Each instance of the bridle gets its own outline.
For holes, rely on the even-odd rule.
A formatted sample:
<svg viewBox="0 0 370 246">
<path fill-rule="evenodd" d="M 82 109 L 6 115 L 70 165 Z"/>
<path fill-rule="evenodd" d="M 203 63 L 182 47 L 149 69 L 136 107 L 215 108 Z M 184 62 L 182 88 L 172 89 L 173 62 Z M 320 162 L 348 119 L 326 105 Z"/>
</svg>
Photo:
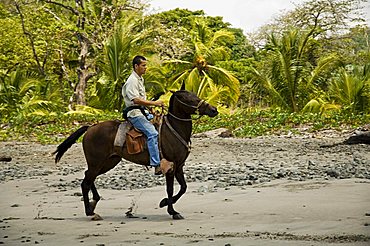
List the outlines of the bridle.
<svg viewBox="0 0 370 246">
<path fill-rule="evenodd" d="M 190 108 L 195 109 L 195 114 L 199 115 L 199 108 L 205 103 L 207 103 L 203 100 L 199 100 L 201 101 L 196 105 L 198 106 L 191 105 L 184 102 L 177 98 L 176 94 L 174 97 L 175 101 L 176 100 L 183 105 Z M 173 113 L 169 112 L 168 113 L 169 115 L 174 118 L 181 121 L 192 121 L 191 117 L 190 119 L 186 119 L 175 116 Z"/>
</svg>

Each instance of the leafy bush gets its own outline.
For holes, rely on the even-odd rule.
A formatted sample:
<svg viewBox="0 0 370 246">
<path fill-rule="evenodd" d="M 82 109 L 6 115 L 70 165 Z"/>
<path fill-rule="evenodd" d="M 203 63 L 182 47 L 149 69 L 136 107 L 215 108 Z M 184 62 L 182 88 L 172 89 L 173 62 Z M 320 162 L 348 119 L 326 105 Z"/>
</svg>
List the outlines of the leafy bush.
<svg viewBox="0 0 370 246">
<path fill-rule="evenodd" d="M 76 130 L 83 125 L 91 125 L 105 120 L 120 119 L 121 117 L 119 113 L 113 112 L 104 112 L 100 114 L 63 114 L 52 116 L 32 116 L 20 118 L 16 118 L 7 123 L 3 122 L 0 126 L 0 141 L 7 141 L 11 140 L 24 141 L 36 141 L 44 144 L 51 143 L 59 143 Z"/>
</svg>

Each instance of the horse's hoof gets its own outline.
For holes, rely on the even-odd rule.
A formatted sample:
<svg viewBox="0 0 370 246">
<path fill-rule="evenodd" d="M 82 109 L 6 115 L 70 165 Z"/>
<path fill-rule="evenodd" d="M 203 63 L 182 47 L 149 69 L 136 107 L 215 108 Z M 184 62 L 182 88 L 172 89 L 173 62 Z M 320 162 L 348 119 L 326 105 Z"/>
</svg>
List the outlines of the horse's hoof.
<svg viewBox="0 0 370 246">
<path fill-rule="evenodd" d="M 160 208 L 162 208 L 168 205 L 168 198 L 163 198 L 165 199 L 162 199 L 159 205 Z"/>
<path fill-rule="evenodd" d="M 176 214 L 174 215 L 173 216 L 174 221 L 175 220 L 180 220 L 185 218 L 180 214 Z"/>
<path fill-rule="evenodd" d="M 103 218 L 99 215 L 98 214 L 94 214 L 92 218 L 91 219 L 92 221 L 96 221 L 103 220 Z"/>
<path fill-rule="evenodd" d="M 129 218 L 139 218 L 139 217 L 134 215 L 130 212 L 126 212 L 126 217 Z"/>
<path fill-rule="evenodd" d="M 96 214 L 94 212 L 88 211 L 90 212 L 85 212 L 86 216 L 93 216 Z"/>
</svg>

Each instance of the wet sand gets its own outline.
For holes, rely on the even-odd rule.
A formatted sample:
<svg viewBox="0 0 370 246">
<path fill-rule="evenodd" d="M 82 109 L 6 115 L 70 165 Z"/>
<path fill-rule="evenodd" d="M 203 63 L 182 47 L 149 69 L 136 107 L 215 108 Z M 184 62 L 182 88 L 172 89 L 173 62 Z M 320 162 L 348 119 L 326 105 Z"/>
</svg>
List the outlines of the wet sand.
<svg viewBox="0 0 370 246">
<path fill-rule="evenodd" d="M 0 203 L 0 243 L 6 245 L 40 244 L 45 245 L 254 245 L 370 245 L 370 145 L 337 146 L 332 148 L 320 148 L 321 145 L 337 143 L 343 140 L 343 136 L 335 137 L 302 138 L 270 137 L 251 139 L 194 138 L 192 151 L 185 168 L 188 184 L 188 191 L 175 205 L 175 209 L 184 216 L 185 220 L 174 220 L 157 204 L 166 196 L 163 177 L 156 177 L 139 166 L 124 162 L 97 180 L 97 187 L 102 199 L 95 210 L 104 220 L 93 221 L 84 214 L 80 185 L 86 165 L 83 158 L 81 144 L 76 144 L 65 154 L 60 164 L 55 165 L 50 154 L 57 146 L 28 143 L 0 142 L 0 152 L 12 156 L 12 162 L 0 162 L 0 188 L 2 196 Z M 129 218 L 124 215 L 130 208 L 137 218 Z"/>
</svg>

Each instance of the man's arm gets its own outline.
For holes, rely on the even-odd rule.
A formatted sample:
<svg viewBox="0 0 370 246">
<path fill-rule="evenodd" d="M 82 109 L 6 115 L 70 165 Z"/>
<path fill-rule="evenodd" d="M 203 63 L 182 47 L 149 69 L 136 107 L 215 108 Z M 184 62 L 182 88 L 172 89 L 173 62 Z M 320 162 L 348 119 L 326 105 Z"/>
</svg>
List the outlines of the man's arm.
<svg viewBox="0 0 370 246">
<path fill-rule="evenodd" d="M 135 98 L 132 100 L 134 104 L 145 106 L 164 106 L 164 102 L 162 100 L 158 100 L 154 101 L 146 100 L 139 98 Z"/>
</svg>

